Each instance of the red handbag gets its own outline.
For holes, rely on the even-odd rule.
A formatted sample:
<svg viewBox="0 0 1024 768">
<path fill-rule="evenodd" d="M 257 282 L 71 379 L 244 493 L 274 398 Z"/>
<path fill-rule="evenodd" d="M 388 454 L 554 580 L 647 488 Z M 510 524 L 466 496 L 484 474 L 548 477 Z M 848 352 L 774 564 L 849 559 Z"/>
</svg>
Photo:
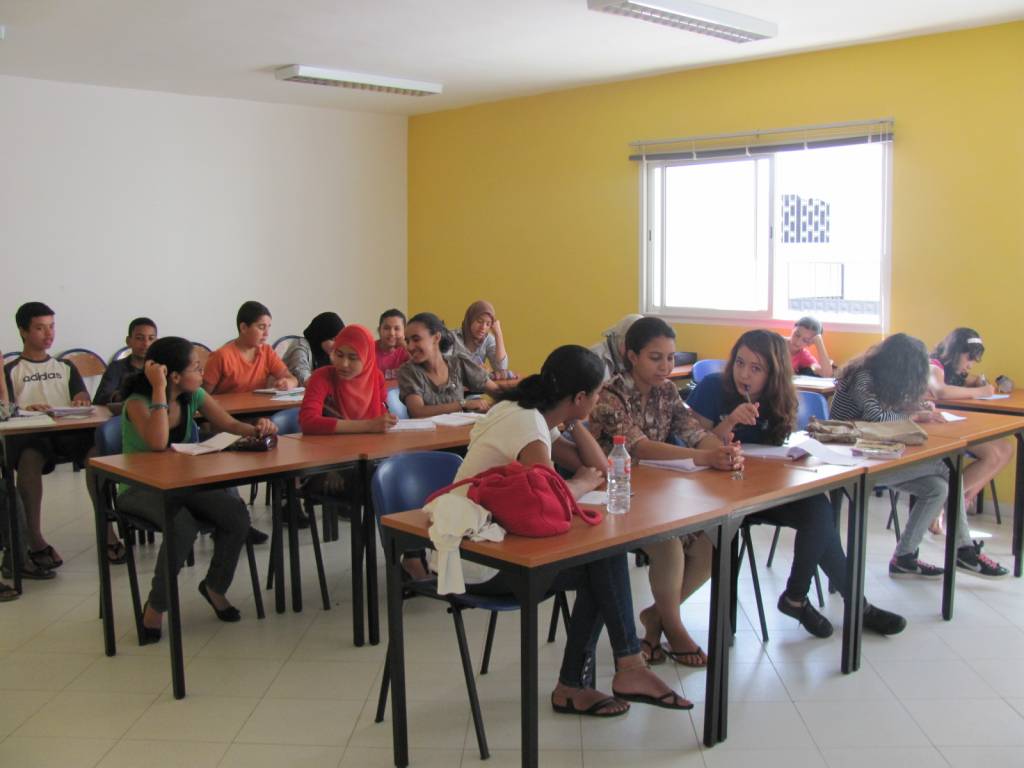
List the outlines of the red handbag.
<svg viewBox="0 0 1024 768">
<path fill-rule="evenodd" d="M 603 518 L 599 511 L 579 508 L 565 481 L 555 470 L 542 465 L 524 466 L 517 461 L 493 468 L 438 490 L 427 499 L 427 503 L 439 496 L 461 486 L 469 486 L 467 497 L 490 512 L 494 520 L 509 533 L 529 537 L 544 537 L 562 534 L 569 530 L 573 515 L 577 515 L 590 525 L 597 525 Z"/>
</svg>

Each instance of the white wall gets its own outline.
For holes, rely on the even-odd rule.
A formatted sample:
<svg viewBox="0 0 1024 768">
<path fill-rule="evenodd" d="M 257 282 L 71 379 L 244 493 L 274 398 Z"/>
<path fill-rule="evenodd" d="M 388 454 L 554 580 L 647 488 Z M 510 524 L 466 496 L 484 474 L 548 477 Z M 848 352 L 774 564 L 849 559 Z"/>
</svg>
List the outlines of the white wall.
<svg viewBox="0 0 1024 768">
<path fill-rule="evenodd" d="M 181 335 L 215 346 L 233 336 L 237 305 L 250 297 L 266 303 L 274 314 L 272 338 L 300 331 L 318 311 L 335 310 L 347 321 L 373 325 L 382 310 L 395 305 L 404 309 L 407 298 L 406 227 L 406 117 L 358 113 L 0 77 L 0 351 L 21 348 L 12 315 L 23 301 L 43 300 L 57 311 L 56 353 L 71 346 L 88 346 L 106 357 L 122 344 L 128 321 L 140 313 L 155 318 L 163 335 Z"/>
</svg>

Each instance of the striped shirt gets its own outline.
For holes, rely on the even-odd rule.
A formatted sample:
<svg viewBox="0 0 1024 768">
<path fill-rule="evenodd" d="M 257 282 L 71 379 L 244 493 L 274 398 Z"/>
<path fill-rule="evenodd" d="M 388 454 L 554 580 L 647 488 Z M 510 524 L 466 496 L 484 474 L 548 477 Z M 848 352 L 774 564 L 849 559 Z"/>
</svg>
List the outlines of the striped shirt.
<svg viewBox="0 0 1024 768">
<path fill-rule="evenodd" d="M 910 419 L 910 414 L 883 408 L 875 395 L 873 379 L 869 371 L 862 369 L 849 378 L 845 377 L 838 380 L 835 394 L 831 405 L 830 418 L 845 421 L 890 422 Z"/>
</svg>

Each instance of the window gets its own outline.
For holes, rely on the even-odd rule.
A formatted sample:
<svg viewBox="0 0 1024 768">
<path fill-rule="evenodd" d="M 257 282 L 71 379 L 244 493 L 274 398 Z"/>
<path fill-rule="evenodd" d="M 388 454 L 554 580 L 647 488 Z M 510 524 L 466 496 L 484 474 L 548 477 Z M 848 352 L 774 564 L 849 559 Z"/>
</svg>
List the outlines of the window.
<svg viewBox="0 0 1024 768">
<path fill-rule="evenodd" d="M 715 146 L 712 139 L 676 140 L 667 143 L 693 146 L 687 151 L 665 152 L 634 156 L 642 163 L 643 312 L 675 319 L 741 321 L 793 320 L 810 313 L 834 327 L 848 326 L 863 330 L 884 328 L 887 313 L 889 247 L 891 122 L 872 121 L 873 132 L 860 124 L 843 124 L 843 136 L 815 129 L 787 129 L 773 134 L 802 133 L 805 139 L 793 142 L 777 136 L 768 144 L 760 133 L 757 145 L 731 137 L 732 146 Z M 695 145 L 712 143 L 712 149 Z"/>
</svg>

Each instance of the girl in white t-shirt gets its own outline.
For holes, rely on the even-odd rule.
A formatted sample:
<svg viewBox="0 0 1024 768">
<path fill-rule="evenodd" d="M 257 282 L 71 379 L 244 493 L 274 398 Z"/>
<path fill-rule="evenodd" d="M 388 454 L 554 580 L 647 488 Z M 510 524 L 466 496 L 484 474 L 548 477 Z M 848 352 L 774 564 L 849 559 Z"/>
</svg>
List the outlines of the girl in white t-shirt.
<svg viewBox="0 0 1024 768">
<path fill-rule="evenodd" d="M 586 428 L 577 428 L 594 406 L 604 374 L 602 360 L 581 346 L 570 345 L 558 348 L 546 359 L 540 374 L 525 378 L 518 386 L 499 395 L 500 401 L 472 431 L 468 453 L 456 479 L 461 479 L 516 460 L 527 466 L 556 464 L 574 474 L 567 484 L 576 498 L 602 484 L 606 457 Z M 622 554 L 561 571 L 552 586 L 552 591 L 575 589 L 577 593 L 557 685 L 551 695 L 552 707 L 559 713 L 609 717 L 625 714 L 629 702 L 645 703 L 669 709 L 687 710 L 693 706 L 648 669 L 636 634 L 626 555 Z M 587 685 L 585 671 L 603 626 L 607 626 L 616 666 L 611 696 Z M 506 594 L 512 592 L 513 580 L 500 573 L 489 580 L 467 588 L 475 594 Z M 565 439 L 555 428 L 562 424 L 573 440 Z"/>
</svg>

